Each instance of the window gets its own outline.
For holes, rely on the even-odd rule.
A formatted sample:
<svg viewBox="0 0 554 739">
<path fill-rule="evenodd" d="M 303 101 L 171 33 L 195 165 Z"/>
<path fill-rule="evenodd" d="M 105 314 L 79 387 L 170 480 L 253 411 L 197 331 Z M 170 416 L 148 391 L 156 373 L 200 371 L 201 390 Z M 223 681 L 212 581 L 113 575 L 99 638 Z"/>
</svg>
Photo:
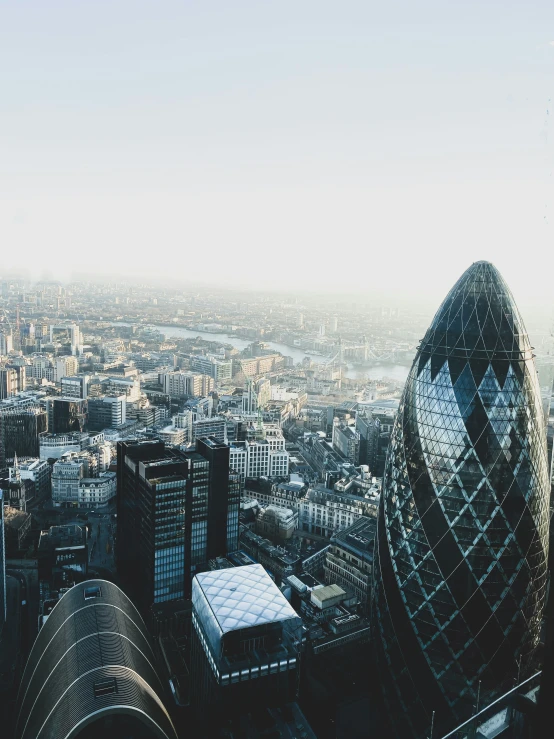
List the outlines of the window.
<svg viewBox="0 0 554 739">
<path fill-rule="evenodd" d="M 84 599 L 87 600 L 95 598 L 101 597 L 101 588 L 98 586 L 94 586 L 92 587 L 85 588 L 84 593 Z"/>
</svg>

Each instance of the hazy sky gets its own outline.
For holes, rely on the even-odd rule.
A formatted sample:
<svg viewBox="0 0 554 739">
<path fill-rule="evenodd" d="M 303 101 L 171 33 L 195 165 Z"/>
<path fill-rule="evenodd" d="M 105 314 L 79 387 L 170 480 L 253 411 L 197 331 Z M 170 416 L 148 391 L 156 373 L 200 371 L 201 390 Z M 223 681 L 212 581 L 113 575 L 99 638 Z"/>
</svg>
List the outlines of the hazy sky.
<svg viewBox="0 0 554 739">
<path fill-rule="evenodd" d="M 550 0 L 387 0 L 204 1 L 0 0 L 0 270 L 25 267 L 39 277 L 45 268 L 64 280 L 82 269 L 233 283 L 308 288 L 393 290 L 442 298 L 460 273 L 475 259 L 490 259 L 499 267 L 519 300 L 541 302 L 552 313 L 554 264 L 554 145 L 551 118 L 554 95 L 554 3 Z"/>
</svg>

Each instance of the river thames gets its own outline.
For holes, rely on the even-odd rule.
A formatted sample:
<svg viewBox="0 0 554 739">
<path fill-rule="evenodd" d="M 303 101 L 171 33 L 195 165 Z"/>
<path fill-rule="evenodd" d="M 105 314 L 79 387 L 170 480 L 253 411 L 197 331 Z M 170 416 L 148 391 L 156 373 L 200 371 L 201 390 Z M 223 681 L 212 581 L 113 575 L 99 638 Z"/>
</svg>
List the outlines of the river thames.
<svg viewBox="0 0 554 739">
<path fill-rule="evenodd" d="M 208 341 L 215 341 L 231 345 L 239 350 L 245 349 L 253 341 L 222 333 L 215 333 L 167 325 L 155 325 L 166 337 L 194 338 L 199 337 Z M 410 368 L 403 364 L 382 364 L 365 367 L 349 365 L 344 375 L 350 379 L 367 378 L 371 380 L 387 378 L 402 382 L 406 380 Z M 307 356 L 315 363 L 324 363 L 328 361 L 328 357 L 306 354 L 302 349 L 271 341 L 264 341 L 275 351 L 292 358 L 295 364 L 300 363 Z"/>
</svg>

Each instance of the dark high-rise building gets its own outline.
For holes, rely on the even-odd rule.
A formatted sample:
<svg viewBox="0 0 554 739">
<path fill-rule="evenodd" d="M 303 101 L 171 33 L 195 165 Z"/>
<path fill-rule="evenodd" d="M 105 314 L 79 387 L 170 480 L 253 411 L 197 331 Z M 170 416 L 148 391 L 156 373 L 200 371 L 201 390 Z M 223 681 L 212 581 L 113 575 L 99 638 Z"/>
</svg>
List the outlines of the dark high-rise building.
<svg viewBox="0 0 554 739">
<path fill-rule="evenodd" d="M 209 478 L 208 499 L 209 521 L 207 545 L 207 560 L 223 556 L 238 549 L 238 533 L 240 498 L 240 482 L 236 474 L 230 473 L 229 466 L 230 449 L 227 444 L 216 441 L 214 437 L 205 437 L 196 441 L 196 451 L 209 462 Z"/>
<path fill-rule="evenodd" d="M 4 513 L 4 503 L 5 503 L 3 491 L 0 488 L 0 636 L 6 620 L 7 614 L 6 589 L 6 573 L 5 550 L 5 536 Z"/>
<path fill-rule="evenodd" d="M 85 428 L 87 420 L 87 400 L 68 398 L 55 398 L 48 400 L 48 425 L 50 433 L 59 433 L 82 432 Z"/>
<path fill-rule="evenodd" d="M 41 435 L 47 432 L 48 428 L 47 414 L 43 409 L 31 408 L 10 409 L 5 411 L 0 410 L 0 468 L 5 466 L 8 460 L 12 460 L 16 455 L 20 457 L 39 457 L 39 439 Z"/>
<path fill-rule="evenodd" d="M 28 658 L 17 698 L 15 739 L 45 739 L 55 737 L 90 739 L 101 736 L 140 739 L 176 739 L 177 735 L 164 703 L 164 687 L 156 671 L 156 659 L 145 624 L 133 604 L 117 586 L 104 580 L 89 580 L 70 588 L 56 604 L 41 629 Z"/>
<path fill-rule="evenodd" d="M 549 483 L 545 432 L 537 374 L 527 333 L 509 289 L 497 270 L 487 262 L 476 262 L 461 276 L 439 309 L 420 346 L 406 384 L 394 425 L 386 463 L 375 553 L 373 617 L 374 634 L 385 701 L 397 737 L 428 737 L 434 713 L 435 736 L 441 736 L 473 714 L 478 703 L 482 707 L 532 673 L 539 639 L 547 577 Z"/>
<path fill-rule="evenodd" d="M 162 441 L 134 442 L 120 442 L 118 446 L 118 531 L 116 552 L 118 572 L 124 587 L 145 615 L 153 604 L 190 597 L 193 576 L 212 559 L 237 548 L 240 487 L 240 477 L 229 472 L 229 451 L 226 446 L 208 438 L 197 443 L 197 451 L 185 452 L 166 447 Z"/>
</svg>

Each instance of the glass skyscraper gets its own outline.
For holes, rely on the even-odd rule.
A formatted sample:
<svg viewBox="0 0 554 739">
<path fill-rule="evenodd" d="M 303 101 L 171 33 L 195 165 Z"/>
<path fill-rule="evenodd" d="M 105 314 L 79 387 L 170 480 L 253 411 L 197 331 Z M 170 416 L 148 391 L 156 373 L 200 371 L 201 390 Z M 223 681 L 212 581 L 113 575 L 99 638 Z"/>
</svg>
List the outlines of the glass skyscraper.
<svg viewBox="0 0 554 739">
<path fill-rule="evenodd" d="M 527 333 L 508 287 L 493 264 L 477 261 L 463 274 L 441 305 L 418 350 L 399 406 L 386 462 L 375 553 L 373 623 L 376 649 L 385 700 L 396 737 L 428 737 L 433 719 L 436 737 L 442 735 L 533 671 L 547 581 L 549 483 L 545 432 L 537 374 Z"/>
</svg>

